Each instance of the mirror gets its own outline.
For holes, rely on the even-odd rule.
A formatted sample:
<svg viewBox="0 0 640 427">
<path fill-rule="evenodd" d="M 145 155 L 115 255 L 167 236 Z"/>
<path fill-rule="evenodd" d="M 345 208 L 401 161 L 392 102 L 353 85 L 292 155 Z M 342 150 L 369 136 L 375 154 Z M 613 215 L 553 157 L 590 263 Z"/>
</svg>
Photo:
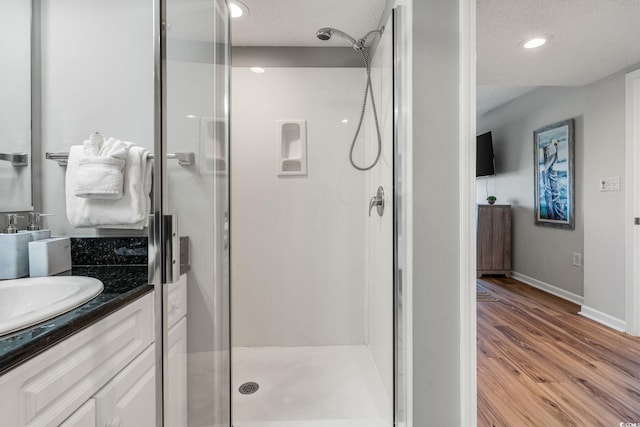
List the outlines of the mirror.
<svg viewBox="0 0 640 427">
<path fill-rule="evenodd" d="M 9 212 L 28 211 L 33 209 L 32 195 L 31 116 L 31 50 L 32 28 L 32 8 L 30 0 L 1 0 L 0 5 L 0 55 L 2 74 L 0 81 L 0 212 Z M 16 153 L 26 154 L 26 167 L 24 163 L 25 156 L 11 156 Z"/>
</svg>

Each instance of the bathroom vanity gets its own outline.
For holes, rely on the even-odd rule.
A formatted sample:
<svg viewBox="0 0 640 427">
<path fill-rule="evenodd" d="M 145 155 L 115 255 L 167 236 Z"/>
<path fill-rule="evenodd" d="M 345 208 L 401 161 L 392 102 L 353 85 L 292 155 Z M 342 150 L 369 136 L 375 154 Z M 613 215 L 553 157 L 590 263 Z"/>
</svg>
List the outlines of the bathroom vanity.
<svg viewBox="0 0 640 427">
<path fill-rule="evenodd" d="M 12 426 L 42 425 L 47 426 L 92 426 L 88 421 L 90 417 L 100 426 L 117 426 L 115 411 L 142 411 L 135 415 L 138 426 L 154 426 L 154 381 L 153 334 L 153 306 L 152 295 L 148 294 L 51 348 L 0 377 L 0 411 L 3 415 L 3 421 Z"/>
<path fill-rule="evenodd" d="M 31 327 L 0 338 L 0 424 L 13 427 L 26 426 L 42 426 L 87 427 L 91 426 L 126 427 L 155 426 L 155 346 L 154 326 L 155 318 L 153 287 L 147 284 L 147 266 L 135 265 L 99 265 L 74 267 L 71 274 L 96 277 L 104 283 L 104 291 L 91 301 L 65 314 Z M 171 393 L 168 425 L 186 426 L 186 274 L 182 274 L 178 282 L 169 284 L 169 358 L 168 373 Z M 93 239 L 91 243 L 108 244 L 105 240 Z M 87 248 L 81 248 L 83 253 L 90 254 Z M 87 244 L 88 240 L 75 243 Z"/>
</svg>

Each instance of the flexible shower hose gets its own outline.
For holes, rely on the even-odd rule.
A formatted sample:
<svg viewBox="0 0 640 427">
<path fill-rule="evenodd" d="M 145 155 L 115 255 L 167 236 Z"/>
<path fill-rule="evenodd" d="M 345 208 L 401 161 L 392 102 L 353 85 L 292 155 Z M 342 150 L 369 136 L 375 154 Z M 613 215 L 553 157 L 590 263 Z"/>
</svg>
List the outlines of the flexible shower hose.
<svg viewBox="0 0 640 427">
<path fill-rule="evenodd" d="M 349 159 L 352 166 L 359 171 L 366 171 L 371 169 L 376 165 L 379 160 L 381 155 L 382 145 L 378 119 L 371 79 L 371 75 L 369 59 L 369 52 L 367 48 L 362 47 L 359 51 L 364 61 L 367 75 L 363 103 L 358 125 L 350 148 Z M 360 132 L 365 112 L 367 99 L 370 92 L 371 102 L 373 111 L 377 137 L 377 154 L 375 160 L 369 166 L 363 167 L 356 165 L 353 159 L 353 153 L 358 136 Z"/>
</svg>

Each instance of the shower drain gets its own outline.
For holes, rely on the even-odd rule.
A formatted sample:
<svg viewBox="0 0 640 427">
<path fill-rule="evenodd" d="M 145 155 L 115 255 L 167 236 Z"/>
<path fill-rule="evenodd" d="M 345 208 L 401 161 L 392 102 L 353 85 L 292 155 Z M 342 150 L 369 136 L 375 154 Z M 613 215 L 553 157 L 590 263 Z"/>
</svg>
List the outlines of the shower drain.
<svg viewBox="0 0 640 427">
<path fill-rule="evenodd" d="M 259 389 L 259 385 L 257 383 L 253 382 L 246 382 L 239 387 L 239 392 L 242 394 L 250 394 L 254 393 Z"/>
</svg>

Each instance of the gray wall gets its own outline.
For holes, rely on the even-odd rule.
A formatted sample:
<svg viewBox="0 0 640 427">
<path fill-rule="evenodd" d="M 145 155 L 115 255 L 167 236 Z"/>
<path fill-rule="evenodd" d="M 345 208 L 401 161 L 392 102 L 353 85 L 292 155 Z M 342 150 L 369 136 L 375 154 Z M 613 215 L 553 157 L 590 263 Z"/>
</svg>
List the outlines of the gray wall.
<svg viewBox="0 0 640 427">
<path fill-rule="evenodd" d="M 581 87 L 542 87 L 478 118 L 477 133 L 492 132 L 496 165 L 496 176 L 479 178 L 477 182 L 477 203 L 486 204 L 487 192 L 496 196 L 499 204 L 512 204 L 512 271 L 568 292 L 579 298 L 583 296 L 583 269 L 572 265 L 573 252 L 583 254 L 584 218 L 583 195 L 584 146 L 584 127 L 585 89 Z M 533 163 L 533 131 L 546 125 L 575 117 L 575 230 L 538 226 L 534 224 Z"/>
<path fill-rule="evenodd" d="M 602 320 L 625 321 L 625 228 L 624 224 L 625 200 L 625 74 L 638 66 L 621 71 L 584 87 L 552 87 L 540 88 L 478 118 L 478 133 L 491 130 L 494 137 L 497 176 L 489 179 L 489 192 L 497 196 L 499 202 L 513 204 L 513 270 L 583 298 L 583 309 L 587 307 L 590 315 Z M 532 137 L 533 130 L 550 123 L 572 117 L 576 118 L 575 150 L 576 226 L 574 231 L 536 227 L 533 223 L 533 162 Z M 599 179 L 605 177 L 620 177 L 620 192 L 599 192 Z M 477 188 L 477 202 L 483 203 L 486 196 L 484 179 L 480 179 Z M 572 266 L 572 252 L 583 253 L 583 269 Z"/>
<path fill-rule="evenodd" d="M 420 427 L 461 425 L 460 406 L 461 400 L 460 377 L 461 368 L 460 329 L 460 243 L 459 154 L 458 143 L 460 138 L 458 121 L 459 113 L 459 2 L 448 0 L 413 1 L 412 93 L 413 137 L 413 406 L 413 426 Z"/>
<path fill-rule="evenodd" d="M 585 256 L 584 306 L 621 320 L 625 320 L 625 226 L 624 222 L 625 208 L 625 136 L 626 132 L 625 107 L 625 78 L 626 70 L 587 86 L 586 91 L 585 118 L 585 234 L 584 238 Z M 598 179 L 604 177 L 621 176 L 621 192 L 599 192 L 598 187 Z"/>
</svg>

